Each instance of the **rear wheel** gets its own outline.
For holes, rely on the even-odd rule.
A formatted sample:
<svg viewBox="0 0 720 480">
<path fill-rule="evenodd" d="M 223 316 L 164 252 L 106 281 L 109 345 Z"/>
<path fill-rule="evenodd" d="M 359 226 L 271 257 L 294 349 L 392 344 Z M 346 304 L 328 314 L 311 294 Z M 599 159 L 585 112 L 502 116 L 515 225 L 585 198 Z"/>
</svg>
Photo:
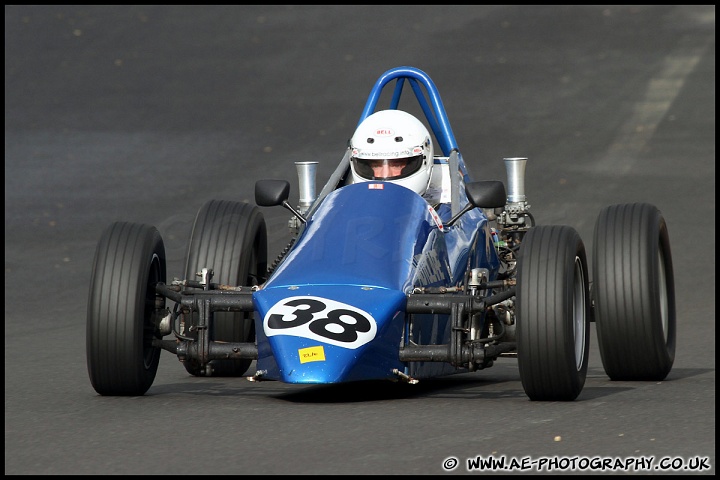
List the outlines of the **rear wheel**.
<svg viewBox="0 0 720 480">
<path fill-rule="evenodd" d="M 517 302 L 517 325 L 516 329 L 519 371 L 524 390 L 531 400 L 572 401 L 581 393 L 586 378 L 589 354 L 589 301 L 586 252 L 581 238 L 573 228 L 566 226 L 537 226 L 529 230 L 523 239 L 519 256 L 516 296 Z"/>
<path fill-rule="evenodd" d="M 185 274 L 187 279 L 193 279 L 203 267 L 213 271 L 212 282 L 236 286 L 252 286 L 263 282 L 267 273 L 267 237 L 265 221 L 262 214 L 256 206 L 246 203 L 221 200 L 210 200 L 198 211 L 190 237 Z M 251 342 L 255 340 L 254 322 L 252 313 L 245 312 L 231 313 L 215 312 L 210 339 L 214 341 L 239 342 Z M 241 376 L 246 372 L 253 360 L 247 359 L 211 360 L 212 376 Z M 184 361 L 185 369 L 193 375 L 204 375 L 197 361 Z M 193 313 L 191 321 L 194 325 L 198 322 L 197 313 Z"/>
<path fill-rule="evenodd" d="M 86 346 L 88 372 L 94 389 L 101 395 L 121 395 L 134 396 L 143 395 L 152 385 L 158 368 L 161 349 L 152 345 L 153 339 L 162 337 L 155 327 L 154 314 L 165 309 L 165 299 L 155 293 L 154 284 L 166 281 L 166 261 L 164 244 L 158 231 L 152 226 L 131 223 L 117 222 L 108 227 L 103 233 L 96 249 L 91 277 L 87 315 Z"/>
<path fill-rule="evenodd" d="M 673 269 L 668 231 L 664 218 L 655 206 L 643 203 L 611 205 L 601 211 L 595 224 L 593 261 L 594 279 L 593 283 L 594 313 L 601 356 L 606 374 L 613 380 L 662 380 L 668 375 L 674 362 L 676 338 L 676 319 Z"/>
</svg>

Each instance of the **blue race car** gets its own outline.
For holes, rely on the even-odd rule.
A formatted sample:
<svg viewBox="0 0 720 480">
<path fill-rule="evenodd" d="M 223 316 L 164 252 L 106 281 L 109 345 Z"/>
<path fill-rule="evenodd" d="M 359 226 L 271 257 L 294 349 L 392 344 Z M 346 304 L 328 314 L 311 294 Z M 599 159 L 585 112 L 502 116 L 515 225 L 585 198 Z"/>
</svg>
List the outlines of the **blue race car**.
<svg viewBox="0 0 720 480">
<path fill-rule="evenodd" d="M 87 362 L 91 384 L 100 395 L 143 395 L 154 382 L 162 349 L 174 353 L 189 373 L 198 376 L 247 376 L 251 380 L 272 380 L 295 384 L 324 384 L 382 379 L 414 383 L 426 378 L 486 369 L 500 357 L 516 357 L 523 389 L 531 400 L 574 400 L 583 389 L 588 365 L 590 321 L 595 321 L 604 371 L 613 380 L 663 380 L 672 369 L 676 341 L 674 280 L 668 230 L 660 210 L 647 203 L 614 205 L 602 209 L 595 224 L 592 283 L 584 243 L 574 228 L 562 225 L 536 226 L 524 193 L 525 158 L 506 158 L 507 182 L 472 180 L 456 142 L 436 86 L 426 73 L 413 67 L 398 67 L 383 73 L 372 88 L 359 123 L 375 112 L 385 86 L 394 85 L 388 110 L 397 110 L 404 86 L 409 85 L 437 144 L 429 186 L 438 195 L 433 203 L 408 188 L 389 182 L 357 182 L 352 178 L 350 147 L 319 194 L 315 193 L 315 162 L 297 163 L 301 203 L 296 208 L 288 203 L 290 183 L 284 180 L 258 180 L 255 189 L 255 204 L 211 199 L 198 211 L 188 245 L 184 278 L 168 283 L 163 238 L 154 226 L 116 221 L 103 232 L 94 257 L 87 315 Z M 272 265 L 268 265 L 267 229 L 260 207 L 283 206 L 289 210 L 292 240 Z"/>
</svg>

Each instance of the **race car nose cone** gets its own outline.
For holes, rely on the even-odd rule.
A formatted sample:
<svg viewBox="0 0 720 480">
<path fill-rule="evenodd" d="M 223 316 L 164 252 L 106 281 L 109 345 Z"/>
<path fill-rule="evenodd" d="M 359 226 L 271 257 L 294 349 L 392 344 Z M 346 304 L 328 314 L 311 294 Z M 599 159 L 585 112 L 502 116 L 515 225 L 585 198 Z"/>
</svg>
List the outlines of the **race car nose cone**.
<svg viewBox="0 0 720 480">
<path fill-rule="evenodd" d="M 268 375 L 288 383 L 335 383 L 347 381 L 390 378 L 394 368 L 400 368 L 398 349 L 404 323 L 406 298 L 402 291 L 347 285 L 343 286 L 305 285 L 292 290 L 277 288 L 255 292 L 255 299 L 262 321 L 257 320 L 258 344 L 267 344 L 269 348 L 258 349 L 258 369 L 268 370 Z"/>
</svg>

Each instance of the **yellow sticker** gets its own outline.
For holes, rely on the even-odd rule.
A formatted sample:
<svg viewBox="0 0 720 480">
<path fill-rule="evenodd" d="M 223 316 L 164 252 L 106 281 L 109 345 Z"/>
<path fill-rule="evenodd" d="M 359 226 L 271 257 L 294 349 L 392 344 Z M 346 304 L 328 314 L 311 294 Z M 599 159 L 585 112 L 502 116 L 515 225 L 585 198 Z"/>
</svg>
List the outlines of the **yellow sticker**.
<svg viewBox="0 0 720 480">
<path fill-rule="evenodd" d="M 324 349 L 323 346 L 317 346 L 305 348 L 298 350 L 299 355 L 300 363 L 303 363 L 319 361 L 325 361 Z"/>
</svg>

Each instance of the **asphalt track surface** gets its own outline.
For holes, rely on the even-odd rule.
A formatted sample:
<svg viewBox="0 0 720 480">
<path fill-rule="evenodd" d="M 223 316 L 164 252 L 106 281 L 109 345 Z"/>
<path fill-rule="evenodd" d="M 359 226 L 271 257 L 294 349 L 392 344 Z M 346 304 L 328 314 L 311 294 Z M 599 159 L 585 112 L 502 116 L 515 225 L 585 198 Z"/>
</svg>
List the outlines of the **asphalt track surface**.
<svg viewBox="0 0 720 480">
<path fill-rule="evenodd" d="M 467 459 L 492 456 L 498 459 L 653 459 L 649 469 L 630 468 L 622 473 L 658 473 L 661 458 L 675 459 L 675 466 L 697 467 L 674 473 L 715 473 L 715 6 L 37 6 L 5 5 L 5 474 L 444 474 L 443 463 L 452 456 L 460 463 L 448 473 L 468 473 Z M 157 378 L 145 397 L 98 397 L 88 379 L 85 354 L 85 317 L 92 255 L 103 228 L 118 219 L 157 225 L 166 243 L 170 277 L 181 275 L 185 245 L 195 213 L 209 199 L 253 200 L 254 182 L 261 178 L 288 178 L 297 200 L 295 161 L 319 160 L 318 183 L 322 186 L 340 159 L 375 80 L 388 69 L 405 64 L 425 70 L 438 87 L 460 148 L 474 178 L 506 180 L 502 157 L 528 156 L 526 191 L 537 223 L 574 225 L 592 252 L 592 229 L 599 210 L 609 204 L 642 201 L 658 205 L 669 226 L 675 270 L 678 335 L 674 368 L 663 382 L 611 382 L 604 373 L 593 328 L 589 374 L 583 391 L 575 402 L 530 402 L 523 392 L 515 360 L 503 359 L 487 370 L 408 385 L 391 384 L 311 386 L 189 376 L 174 356 L 163 351 Z M 288 212 L 281 208 L 263 208 L 271 234 L 270 259 L 286 245 Z M 569 473 L 559 462 L 551 473 Z"/>
</svg>

